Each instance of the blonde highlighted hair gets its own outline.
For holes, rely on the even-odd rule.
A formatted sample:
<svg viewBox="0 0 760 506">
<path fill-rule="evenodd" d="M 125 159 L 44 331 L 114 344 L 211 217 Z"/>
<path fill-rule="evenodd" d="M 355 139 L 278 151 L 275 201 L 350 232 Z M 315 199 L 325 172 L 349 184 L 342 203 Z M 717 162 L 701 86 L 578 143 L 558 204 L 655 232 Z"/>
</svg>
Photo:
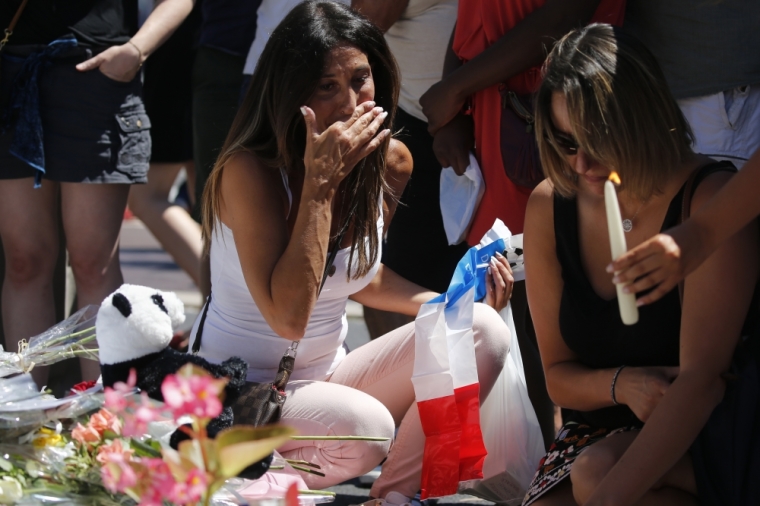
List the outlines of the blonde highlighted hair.
<svg viewBox="0 0 760 506">
<path fill-rule="evenodd" d="M 552 49 L 543 68 L 543 80 L 536 97 L 536 135 L 544 173 L 559 194 L 566 197 L 573 196 L 577 190 L 577 176 L 564 157 L 555 147 L 555 131 L 551 114 L 553 93 L 561 93 L 565 96 L 573 135 L 579 146 L 588 155 L 619 174 L 624 185 L 632 195 L 642 200 L 661 191 L 664 183 L 691 153 L 692 133 L 668 87 L 663 74 L 653 55 L 640 41 L 618 29 L 606 24 L 593 24 L 568 33 Z"/>
</svg>

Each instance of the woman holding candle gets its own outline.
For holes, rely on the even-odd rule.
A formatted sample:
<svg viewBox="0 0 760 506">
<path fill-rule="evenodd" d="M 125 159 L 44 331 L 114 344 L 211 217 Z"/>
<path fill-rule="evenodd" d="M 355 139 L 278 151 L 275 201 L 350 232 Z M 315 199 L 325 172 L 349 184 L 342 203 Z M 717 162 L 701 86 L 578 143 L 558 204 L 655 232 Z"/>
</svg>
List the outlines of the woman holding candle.
<svg viewBox="0 0 760 506">
<path fill-rule="evenodd" d="M 528 294 L 550 395 L 563 408 L 566 422 L 542 464 L 523 504 L 558 505 L 697 504 L 702 474 L 708 472 L 702 460 L 692 458 L 689 450 L 726 388 L 720 375 L 727 370 L 739 339 L 758 275 L 758 241 L 754 229 L 746 228 L 724 243 L 702 266 L 686 278 L 682 303 L 676 290 L 641 310 L 637 324 L 623 325 L 611 273 L 605 270 L 611 259 L 604 186 L 614 170 L 622 181 L 616 192 L 629 248 L 678 223 L 685 183 L 696 173 L 691 209 L 697 210 L 730 178 L 732 167 L 692 153 L 690 131 L 653 57 L 641 43 L 607 25 L 593 25 L 570 33 L 555 46 L 546 63 L 544 80 L 536 98 L 536 125 L 540 152 L 547 179 L 533 192 L 528 205 L 525 228 L 526 273 Z"/>
</svg>

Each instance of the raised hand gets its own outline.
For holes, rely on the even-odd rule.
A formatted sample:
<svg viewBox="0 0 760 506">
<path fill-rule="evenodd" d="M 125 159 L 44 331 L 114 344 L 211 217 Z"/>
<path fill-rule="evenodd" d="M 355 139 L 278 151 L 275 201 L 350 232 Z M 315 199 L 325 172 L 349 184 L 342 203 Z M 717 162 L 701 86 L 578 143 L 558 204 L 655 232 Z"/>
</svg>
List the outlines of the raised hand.
<svg viewBox="0 0 760 506">
<path fill-rule="evenodd" d="M 143 58 L 142 52 L 134 45 L 129 42 L 125 44 L 111 47 L 76 66 L 77 70 L 84 72 L 97 69 L 107 77 L 118 82 L 128 82 L 132 81 L 139 71 Z"/>
<path fill-rule="evenodd" d="M 378 132 L 388 114 L 372 102 L 365 102 L 357 106 L 350 119 L 344 122 L 335 122 L 322 131 L 318 127 L 314 111 L 306 106 L 301 107 L 307 129 L 304 162 L 307 179 L 320 188 L 333 189 L 348 175 L 358 162 L 379 147 L 390 135 L 389 128 Z"/>
<path fill-rule="evenodd" d="M 622 404 L 626 404 L 642 422 L 646 422 L 668 389 L 679 373 L 679 367 L 627 367 L 621 371 L 616 382 L 615 391 L 616 400 Z"/>
<path fill-rule="evenodd" d="M 486 275 L 486 295 L 484 303 L 494 308 L 497 312 L 506 307 L 511 297 L 514 284 L 514 277 L 509 263 L 505 257 L 497 252 L 495 256 L 491 258 L 491 262 Z"/>
</svg>

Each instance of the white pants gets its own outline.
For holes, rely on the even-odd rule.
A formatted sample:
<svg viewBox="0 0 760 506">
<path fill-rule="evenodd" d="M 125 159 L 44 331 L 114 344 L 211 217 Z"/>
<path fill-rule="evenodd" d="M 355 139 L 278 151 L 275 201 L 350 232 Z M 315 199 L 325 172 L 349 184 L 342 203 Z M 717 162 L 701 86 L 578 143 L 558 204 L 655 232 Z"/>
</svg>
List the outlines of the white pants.
<svg viewBox="0 0 760 506">
<path fill-rule="evenodd" d="M 719 160 L 729 160 L 740 169 L 754 152 L 760 149 L 760 82 L 710 95 L 679 100 L 678 104 L 692 128 L 695 136 L 694 151 Z"/>
<path fill-rule="evenodd" d="M 414 358 L 414 321 L 360 347 L 348 354 L 326 381 L 292 381 L 286 388 L 288 398 L 283 407 L 281 422 L 297 429 L 301 435 L 349 435 L 393 437 L 395 427 L 400 427 L 394 442 L 332 441 L 290 441 L 278 450 L 286 458 L 312 462 L 320 465 L 325 477 L 301 473 L 309 488 L 325 488 L 363 474 L 372 469 L 387 456 L 380 478 L 373 485 L 371 492 L 372 497 L 383 498 L 392 490 L 411 498 L 419 490 L 425 438 L 420 421 L 411 380 Z M 483 304 L 475 304 L 473 329 L 481 399 L 481 404 L 491 390 L 504 365 L 509 347 L 510 335 L 506 324 L 493 309 Z"/>
</svg>

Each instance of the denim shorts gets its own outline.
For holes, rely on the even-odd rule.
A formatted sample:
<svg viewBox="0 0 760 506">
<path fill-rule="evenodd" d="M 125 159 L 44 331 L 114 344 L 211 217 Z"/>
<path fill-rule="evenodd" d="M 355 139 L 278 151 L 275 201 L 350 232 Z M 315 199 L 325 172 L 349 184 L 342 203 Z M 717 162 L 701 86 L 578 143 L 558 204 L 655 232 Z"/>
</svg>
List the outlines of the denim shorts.
<svg viewBox="0 0 760 506">
<path fill-rule="evenodd" d="M 93 51 L 75 46 L 41 71 L 39 78 L 39 105 L 42 130 L 45 165 L 44 179 L 60 182 L 108 183 L 146 183 L 151 150 L 150 123 L 142 101 L 142 86 L 140 74 L 130 82 L 124 83 L 112 80 L 96 69 L 86 72 L 76 70 L 75 65 L 89 58 Z M 27 55 L 36 49 L 32 46 L 8 46 L 2 54 L 0 69 L 0 161 L 0 179 L 15 179 L 33 177 L 37 171 L 9 152 L 14 135 L 14 123 L 9 114 L 9 103 L 13 83 Z"/>
</svg>

